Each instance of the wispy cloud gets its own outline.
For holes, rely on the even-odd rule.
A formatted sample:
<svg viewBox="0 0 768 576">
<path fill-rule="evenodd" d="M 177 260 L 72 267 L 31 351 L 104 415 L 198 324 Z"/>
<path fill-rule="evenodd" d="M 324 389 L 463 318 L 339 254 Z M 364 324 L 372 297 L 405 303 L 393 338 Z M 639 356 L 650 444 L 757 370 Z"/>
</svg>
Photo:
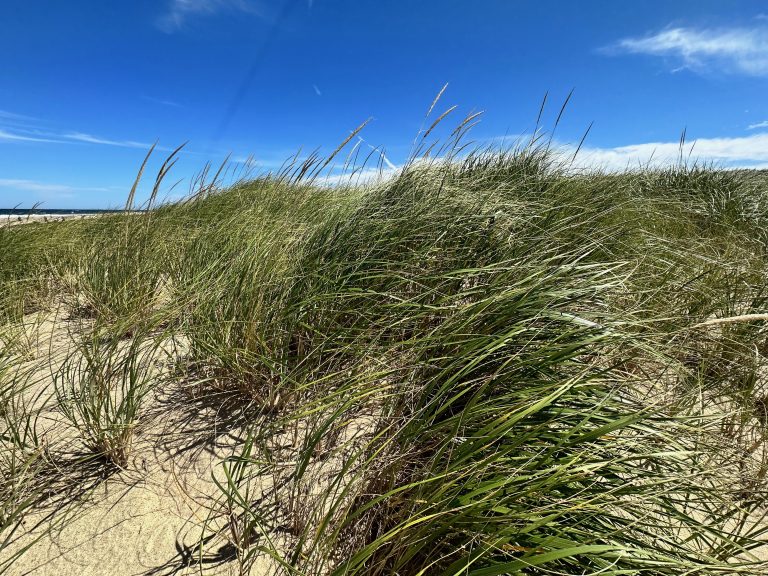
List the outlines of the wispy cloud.
<svg viewBox="0 0 768 576">
<path fill-rule="evenodd" d="M 648 55 L 667 58 L 673 71 L 685 68 L 701 73 L 716 72 L 754 76 L 768 76 L 768 26 L 762 24 L 750 27 L 718 28 L 714 29 L 682 27 L 668 28 L 645 36 L 625 38 L 603 49 L 604 53 L 614 54 L 623 53 Z"/>
<path fill-rule="evenodd" d="M 158 28 L 162 31 L 170 34 L 183 28 L 189 18 L 215 14 L 224 11 L 233 11 L 250 13 L 261 17 L 265 15 L 261 3 L 254 0 L 170 0 L 166 11 L 156 22 Z"/>
<path fill-rule="evenodd" d="M 74 189 L 70 186 L 59 184 L 42 183 L 37 181 L 22 179 L 0 179 L 0 188 L 11 188 L 19 190 L 35 192 L 72 192 Z"/>
<path fill-rule="evenodd" d="M 18 128 L 9 129 L 0 128 L 0 142 L 19 143 L 73 144 L 79 143 L 141 149 L 149 149 L 151 144 L 139 141 L 110 139 L 76 131 L 59 133 Z M 164 147 L 156 146 L 157 151 L 170 151 Z"/>
<path fill-rule="evenodd" d="M 154 98 L 154 97 L 143 95 L 141 98 L 147 101 L 169 107 L 180 108 L 184 108 L 185 106 L 177 102 L 165 99 Z"/>
<path fill-rule="evenodd" d="M 398 168 L 394 163 L 389 160 L 386 155 L 382 148 L 373 146 L 365 140 L 360 136 L 358 134 L 358 144 L 363 144 L 379 155 L 382 161 L 387 167 L 389 170 L 396 171 Z"/>
<path fill-rule="evenodd" d="M 77 132 L 69 132 L 71 133 L 62 134 L 61 137 L 72 141 L 111 146 L 147 149 L 151 147 L 151 144 L 128 140 L 114 140 L 102 138 L 88 134 Z"/>
<path fill-rule="evenodd" d="M 762 121 L 754 124 L 750 124 L 747 129 L 750 130 L 765 128 L 768 128 L 768 120 L 764 121 Z"/>
<path fill-rule="evenodd" d="M 648 165 L 657 166 L 673 164 L 680 160 L 680 144 L 678 141 L 654 142 L 604 148 L 600 147 L 582 147 L 574 163 L 575 167 L 598 168 L 614 171 Z M 768 133 L 761 133 L 743 137 L 702 138 L 685 143 L 682 156 L 695 160 L 715 163 L 725 167 L 737 168 L 742 167 L 757 167 L 762 163 L 768 162 Z M 565 145 L 561 150 L 562 155 L 572 155 L 575 149 Z"/>
<path fill-rule="evenodd" d="M 0 129 L 0 142 L 4 141 L 17 142 L 27 142 L 50 143 L 65 143 L 64 141 L 50 138 L 46 138 L 34 136 L 30 136 L 6 131 L 7 130 Z"/>
<path fill-rule="evenodd" d="M 317 85 L 313 84 L 313 88 L 317 96 L 322 96 L 322 92 L 320 90 Z"/>
<path fill-rule="evenodd" d="M 80 143 L 115 146 L 119 147 L 148 149 L 152 144 L 125 139 L 121 140 L 105 138 L 78 131 L 54 131 L 44 126 L 44 122 L 37 118 L 10 112 L 5 110 L 0 110 L 0 142 L 17 143 L 75 144 Z"/>
<path fill-rule="evenodd" d="M 0 178 L 0 188 L 5 188 L 38 193 L 73 194 L 79 192 L 107 192 L 112 191 L 112 188 L 102 187 L 80 187 L 56 183 L 47 183 L 33 180 L 23 179 L 8 179 Z"/>
<path fill-rule="evenodd" d="M 0 110 L 0 119 L 6 120 L 23 121 L 37 121 L 37 118 L 25 115 L 14 113 L 4 110 Z"/>
</svg>

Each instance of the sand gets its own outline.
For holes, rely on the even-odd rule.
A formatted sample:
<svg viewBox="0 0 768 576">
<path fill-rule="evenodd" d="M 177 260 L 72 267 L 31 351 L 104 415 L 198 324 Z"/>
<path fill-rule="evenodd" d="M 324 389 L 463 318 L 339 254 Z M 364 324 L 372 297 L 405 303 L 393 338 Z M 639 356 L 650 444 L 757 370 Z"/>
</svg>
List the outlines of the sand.
<svg viewBox="0 0 768 576">
<path fill-rule="evenodd" d="M 11 565 L 8 575 L 110 576 L 114 575 L 151 576 L 205 574 L 215 576 L 240 574 L 240 567 L 226 538 L 213 538 L 201 555 L 197 546 L 205 523 L 213 517 L 213 525 L 222 526 L 220 495 L 213 477 L 223 481 L 221 461 L 235 453 L 243 441 L 243 432 L 229 412 L 203 398 L 196 398 L 183 383 L 167 376 L 171 366 L 160 361 L 155 368 L 158 385 L 146 401 L 127 469 L 102 477 L 98 467 L 73 466 L 62 448 L 78 445 L 78 436 L 57 410 L 53 390 L 53 376 L 80 333 L 88 328 L 88 320 L 69 318 L 63 309 L 29 315 L 24 323 L 28 337 L 19 353 L 24 355 L 23 368 L 31 377 L 24 394 L 28 402 L 41 408 L 38 428 L 58 450 L 61 480 L 42 509 L 29 515 L 10 547 L 0 552 L 0 563 L 27 545 L 35 544 Z M 321 497 L 331 479 L 338 475 L 340 460 L 320 457 L 310 465 L 312 485 L 307 487 L 307 499 Z M 362 442 L 375 427 L 375 416 L 369 415 L 349 424 L 345 430 L 343 442 L 350 442 L 359 436 Z M 257 557 L 249 574 L 277 574 L 279 567 L 266 554 Z M 164 342 L 169 357 L 184 353 L 184 340 Z M 278 483 L 274 479 L 255 487 L 266 495 Z M 284 506 L 288 497 L 273 491 L 270 498 Z M 286 534 L 277 531 L 267 536 L 275 542 L 285 541 Z M 755 553 L 762 558 L 768 558 L 768 545 Z M 276 443 L 290 445 L 290 438 L 275 438 Z M 756 515 L 752 522 L 763 525 L 767 519 Z"/>
<path fill-rule="evenodd" d="M 125 575 L 200 574 L 197 545 L 202 527 L 216 501 L 218 492 L 211 474 L 222 475 L 218 462 L 231 454 L 239 439 L 237 430 L 221 426 L 215 409 L 178 402 L 174 396 L 184 391 L 171 389 L 159 388 L 145 403 L 143 424 L 137 433 L 132 456 L 127 468 L 102 479 L 97 466 L 88 471 L 84 466 L 67 469 L 67 457 L 60 458 L 64 479 L 41 511 L 30 514 L 10 547 L 0 552 L 0 562 L 30 543 L 35 545 L 13 562 L 8 575 Z M 44 398 L 46 389 L 53 388 L 52 375 L 71 346 L 72 333 L 79 327 L 60 313 L 28 316 L 25 323 L 40 333 L 32 351 L 35 357 L 23 365 L 32 375 L 26 397 L 44 404 L 37 427 L 57 446 L 78 445 L 77 437 L 54 408 L 55 397 Z M 222 541 L 221 545 L 211 544 L 202 559 L 205 574 L 225 575 L 238 573 L 238 566 Z M 269 562 L 254 565 L 253 574 L 270 573 Z"/>
<path fill-rule="evenodd" d="M 55 214 L 39 215 L 41 214 L 19 216 L 13 215 L 0 216 L 0 226 L 12 226 L 36 223 L 61 222 L 68 220 L 76 220 L 96 217 L 100 215 L 96 213 L 79 213 L 75 214 Z"/>
</svg>

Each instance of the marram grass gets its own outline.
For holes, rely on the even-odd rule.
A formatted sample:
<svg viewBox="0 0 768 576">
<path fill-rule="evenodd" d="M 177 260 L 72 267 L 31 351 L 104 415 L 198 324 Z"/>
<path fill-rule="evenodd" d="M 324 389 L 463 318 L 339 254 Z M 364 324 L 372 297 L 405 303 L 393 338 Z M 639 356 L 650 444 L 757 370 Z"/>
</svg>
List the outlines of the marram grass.
<svg viewBox="0 0 768 576">
<path fill-rule="evenodd" d="M 200 524 L 199 561 L 224 541 L 238 570 L 246 574 L 266 558 L 276 573 L 314 575 L 689 574 L 758 574 L 765 570 L 764 494 L 768 465 L 761 452 L 768 422 L 766 299 L 768 199 L 762 175 L 693 165 L 611 174 L 573 171 L 540 140 L 506 150 L 468 152 L 459 142 L 471 118 L 439 149 L 423 133 L 410 162 L 390 178 L 365 184 L 321 185 L 328 161 L 316 157 L 269 177 L 239 181 L 228 189 L 203 185 L 184 202 L 102 219 L 0 229 L 0 311 L 10 331 L 19 320 L 56 302 L 83 327 L 54 376 L 54 402 L 84 448 L 106 464 L 128 469 L 152 391 L 176 379 L 192 398 L 210 397 L 244 425 L 245 433 L 214 475 L 219 495 Z M 4 407 L 16 407 L 3 426 L 4 480 L 3 534 L 12 534 L 21 517 L 43 500 L 29 476 L 36 471 L 35 419 L 21 411 L 20 356 L 8 351 L 1 369 Z M 153 371 L 161 340 L 170 337 L 184 345 L 171 349 L 172 377 Z M 57 450 L 45 450 L 46 473 L 55 475 Z"/>
</svg>

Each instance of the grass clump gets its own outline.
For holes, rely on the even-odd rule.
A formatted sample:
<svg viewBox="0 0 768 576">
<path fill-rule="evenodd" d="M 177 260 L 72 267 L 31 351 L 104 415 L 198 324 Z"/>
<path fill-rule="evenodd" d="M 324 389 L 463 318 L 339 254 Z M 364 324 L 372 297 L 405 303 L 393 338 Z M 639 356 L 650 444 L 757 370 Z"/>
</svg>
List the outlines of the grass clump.
<svg viewBox="0 0 768 576">
<path fill-rule="evenodd" d="M 39 437 L 36 426 L 38 414 L 28 397 L 28 376 L 19 367 L 13 356 L 8 354 L 6 350 L 0 348 L 0 552 L 9 547 L 28 515 L 44 496 L 47 483 L 45 473 L 49 460 L 45 442 Z M 0 573 L 5 573 L 19 556 L 30 547 L 32 543 L 18 548 L 8 557 L 0 560 Z"/>
<path fill-rule="evenodd" d="M 79 433 L 88 451 L 108 464 L 123 468 L 128 465 L 133 441 L 139 422 L 140 410 L 144 399 L 152 388 L 152 364 L 154 348 L 137 335 L 132 335 L 127 342 L 112 333 L 97 329 L 83 336 L 81 342 L 64 361 L 61 368 L 54 376 L 54 383 L 59 409 Z"/>
<path fill-rule="evenodd" d="M 460 141 L 469 117 L 441 148 L 426 142 L 435 125 L 424 133 L 415 157 L 388 179 L 357 185 L 321 186 L 319 174 L 331 162 L 315 157 L 276 176 L 240 181 L 224 191 L 203 187 L 184 202 L 71 227 L 67 253 L 48 252 L 48 273 L 57 278 L 81 313 L 77 343 L 55 372 L 56 405 L 90 454 L 122 469 L 128 466 L 149 393 L 159 382 L 153 365 L 159 349 L 158 326 L 173 337 L 176 374 L 188 395 L 172 396 L 177 402 L 208 400 L 230 443 L 213 477 L 220 497 L 210 508 L 198 546 L 200 564 L 215 542 L 245 575 L 267 558 L 275 572 L 315 575 L 676 574 L 755 574 L 764 569 L 766 466 L 766 299 L 765 202 L 756 175 L 688 164 L 616 174 L 576 171 L 541 139 L 505 150 L 468 152 Z M 15 269 L 3 278 L 27 275 Z"/>
<path fill-rule="evenodd" d="M 188 338 L 190 366 L 198 372 L 200 382 L 219 391 L 239 394 L 259 409 L 274 410 L 295 400 L 289 374 L 302 352 L 295 328 L 296 320 L 292 297 L 292 288 L 305 273 L 300 268 L 304 239 L 317 225 L 317 221 L 344 211 L 348 200 L 342 192 L 335 194 L 302 186 L 290 187 L 277 181 L 255 181 L 246 194 L 236 189 L 223 195 L 243 194 L 247 209 L 236 217 L 211 226 L 186 246 L 179 259 L 178 270 L 173 276 L 177 300 L 184 311 L 182 317 L 184 335 Z M 222 200 L 215 197 L 204 202 Z"/>
<path fill-rule="evenodd" d="M 525 157 L 512 155 L 506 171 L 495 168 L 485 188 L 466 192 L 460 167 L 415 168 L 367 195 L 344 222 L 321 226 L 307 239 L 300 268 L 306 271 L 291 294 L 307 348 L 292 376 L 310 391 L 306 403 L 287 417 L 308 426 L 287 470 L 276 463 L 288 459 L 280 450 L 236 457 L 240 481 L 221 486 L 227 502 L 264 475 L 288 487 L 275 491 L 271 506 L 241 512 L 243 530 L 255 516 L 262 526 L 287 526 L 287 540 L 252 545 L 251 556 L 266 549 L 301 574 L 479 574 L 604 573 L 608 574 L 753 573 L 748 552 L 759 546 L 765 529 L 743 525 L 760 498 L 743 501 L 718 471 L 714 456 L 717 432 L 698 417 L 685 418 L 671 406 L 643 401 L 650 388 L 664 385 L 665 371 L 684 368 L 667 358 L 661 371 L 638 379 L 625 366 L 665 356 L 664 338 L 613 307 L 612 298 L 625 292 L 633 280 L 632 251 L 614 237 L 615 206 L 587 201 L 586 195 L 605 182 L 571 182 L 559 173 L 539 173 L 529 180 L 498 187 L 497 174 L 524 174 Z M 366 432 L 350 433 L 373 410 Z M 520 198 L 533 197 L 526 212 L 520 215 Z M 251 433 L 262 440 L 274 432 L 260 428 Z M 315 488 L 324 475 L 332 476 L 320 493 Z M 251 476 L 243 472 L 243 457 L 252 464 Z M 724 377 L 709 374 L 713 385 Z"/>
<path fill-rule="evenodd" d="M 120 323 L 126 325 L 129 330 L 145 321 L 152 314 L 158 303 L 161 278 L 156 262 L 154 238 L 147 232 L 145 222 L 135 222 L 140 216 L 127 215 L 119 217 L 122 221 L 117 222 L 116 238 L 108 237 L 87 246 L 74 261 L 72 267 L 64 270 L 62 281 L 67 287 L 72 300 L 71 306 L 75 315 L 97 319 L 101 324 Z"/>
</svg>

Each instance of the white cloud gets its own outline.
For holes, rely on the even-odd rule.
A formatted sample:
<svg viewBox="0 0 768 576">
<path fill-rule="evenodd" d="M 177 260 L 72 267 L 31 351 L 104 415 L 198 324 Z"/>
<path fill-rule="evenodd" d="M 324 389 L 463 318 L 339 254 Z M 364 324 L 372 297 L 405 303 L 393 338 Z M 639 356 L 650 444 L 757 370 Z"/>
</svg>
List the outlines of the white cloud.
<svg viewBox="0 0 768 576">
<path fill-rule="evenodd" d="M 385 168 L 363 167 L 356 169 L 344 171 L 333 171 L 325 173 L 319 177 L 315 183 L 324 186 L 365 185 L 375 184 L 384 181 L 397 175 L 402 167 L 394 166 L 390 168 Z"/>
<path fill-rule="evenodd" d="M 669 28 L 642 37 L 626 38 L 603 50 L 609 53 L 643 54 L 670 58 L 673 62 L 672 68 L 679 69 L 681 66 L 698 72 L 716 71 L 753 76 L 768 76 L 768 27 L 761 25 L 752 27 L 707 29 L 687 28 L 683 27 Z"/>
<path fill-rule="evenodd" d="M 43 183 L 35 181 L 22 179 L 0 179 L 0 188 L 13 188 L 19 190 L 35 192 L 69 192 L 74 191 L 72 187 L 67 185 L 57 184 Z"/>
<path fill-rule="evenodd" d="M 768 128 L 768 120 L 764 121 L 762 121 L 748 126 L 748 130 L 751 130 L 763 128 Z"/>
<path fill-rule="evenodd" d="M 156 98 L 149 96 L 144 95 L 140 97 L 147 101 L 151 102 L 165 106 L 177 108 L 184 108 L 184 106 L 177 102 L 170 100 Z"/>
<path fill-rule="evenodd" d="M 61 138 L 79 142 L 112 146 L 147 149 L 151 147 L 151 144 L 127 140 L 113 140 L 102 138 L 79 132 L 71 132 L 61 135 Z"/>
<path fill-rule="evenodd" d="M 107 192 L 111 190 L 110 188 L 98 187 L 79 187 L 62 184 L 52 183 L 47 183 L 25 179 L 6 179 L 0 178 L 0 188 L 9 188 L 24 191 L 43 193 L 70 194 L 77 192 L 89 191 L 96 192 Z"/>
<path fill-rule="evenodd" d="M 592 147 L 582 147 L 574 163 L 574 167 L 591 168 L 600 168 L 612 171 L 616 171 L 648 165 L 657 166 L 674 164 L 680 160 L 680 145 L 679 141 L 634 144 L 610 148 Z M 704 162 L 712 162 L 721 166 L 733 168 L 742 167 L 755 168 L 768 162 L 768 132 L 742 137 L 702 138 L 687 142 L 683 148 L 683 158 Z M 573 155 L 575 148 L 564 145 L 559 152 L 565 156 Z"/>
<path fill-rule="evenodd" d="M 63 141 L 49 138 L 42 138 L 34 136 L 27 136 L 15 133 L 12 133 L 2 129 L 0 129 L 0 142 L 4 141 L 19 142 L 28 142 L 51 143 L 64 143 Z"/>
<path fill-rule="evenodd" d="M 261 5 L 253 0 L 170 0 L 167 10 L 156 22 L 158 28 L 167 33 L 173 33 L 183 28 L 186 22 L 190 17 L 210 15 L 226 10 L 250 13 L 260 16 L 264 15 Z"/>
<path fill-rule="evenodd" d="M 6 120 L 27 121 L 35 121 L 39 119 L 33 117 L 14 113 L 4 110 L 0 110 L 0 119 Z"/>
<path fill-rule="evenodd" d="M 388 171 L 395 171 L 399 168 L 392 162 L 387 157 L 383 149 L 379 147 L 375 147 L 358 135 L 357 137 L 359 142 L 360 143 L 364 144 L 374 152 L 378 154 L 381 160 L 387 167 Z"/>
<path fill-rule="evenodd" d="M 30 142 L 39 143 L 72 144 L 81 143 L 140 149 L 149 149 L 152 145 L 148 143 L 129 140 L 116 140 L 104 138 L 80 132 L 52 133 L 18 129 L 13 132 L 0 128 L 0 142 Z M 160 146 L 156 146 L 156 151 L 170 151 L 170 149 Z"/>
<path fill-rule="evenodd" d="M 105 138 L 77 131 L 60 132 L 44 128 L 37 118 L 0 110 L 0 142 L 28 142 L 65 144 L 82 143 L 144 149 L 150 148 L 152 144 L 130 140 L 117 140 Z M 158 151 L 165 150 L 160 147 L 156 147 Z M 170 102 L 162 102 L 170 105 Z"/>
</svg>

